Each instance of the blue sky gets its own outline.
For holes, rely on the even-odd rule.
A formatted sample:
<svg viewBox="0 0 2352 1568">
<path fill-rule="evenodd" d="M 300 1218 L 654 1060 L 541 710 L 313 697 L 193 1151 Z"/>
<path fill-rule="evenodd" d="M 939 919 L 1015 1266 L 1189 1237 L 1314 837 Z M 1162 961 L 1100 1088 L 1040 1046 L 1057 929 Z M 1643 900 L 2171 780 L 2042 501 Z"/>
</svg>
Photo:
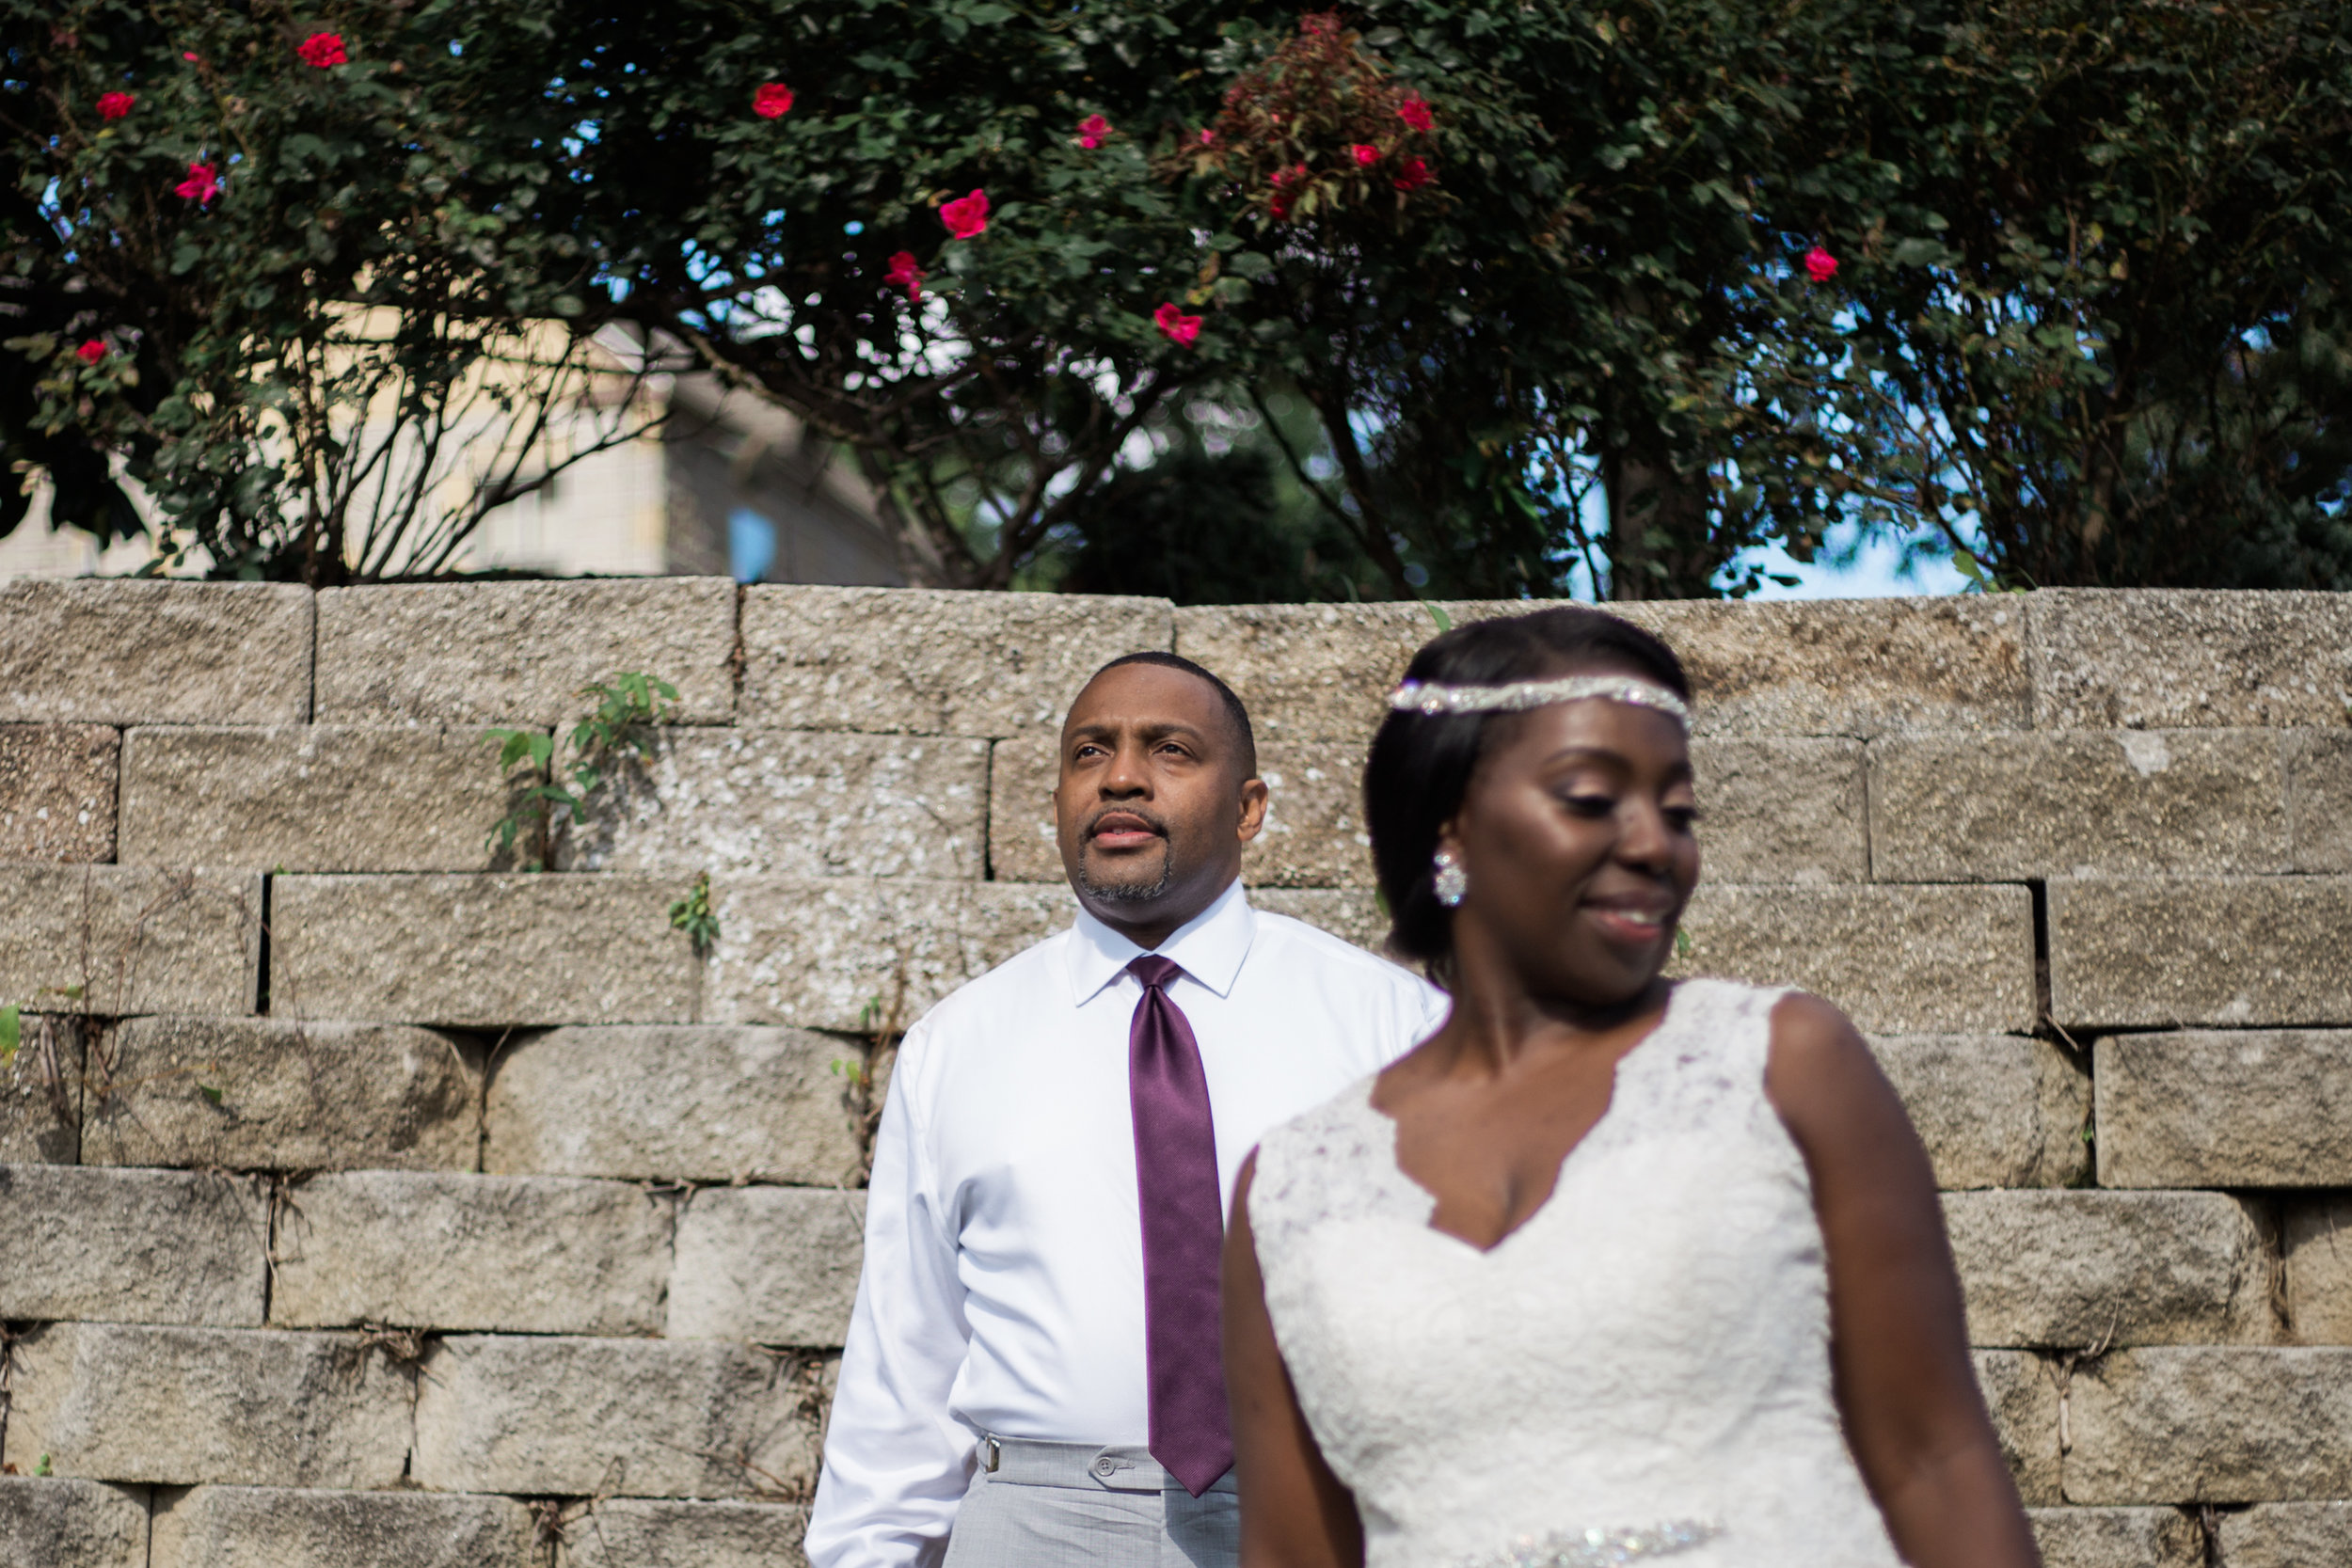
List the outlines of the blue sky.
<svg viewBox="0 0 2352 1568">
<path fill-rule="evenodd" d="M 1966 579 L 1943 556 L 1905 567 L 1899 542 L 1883 537 L 1871 540 L 1858 551 L 1851 564 L 1841 567 L 1824 563 L 1805 564 L 1795 562 L 1775 546 L 1745 553 L 1741 560 L 1761 562 L 1771 572 L 1801 579 L 1795 588 L 1769 582 L 1751 597 L 1757 599 L 1847 598 L 1959 594 L 1968 585 Z"/>
</svg>

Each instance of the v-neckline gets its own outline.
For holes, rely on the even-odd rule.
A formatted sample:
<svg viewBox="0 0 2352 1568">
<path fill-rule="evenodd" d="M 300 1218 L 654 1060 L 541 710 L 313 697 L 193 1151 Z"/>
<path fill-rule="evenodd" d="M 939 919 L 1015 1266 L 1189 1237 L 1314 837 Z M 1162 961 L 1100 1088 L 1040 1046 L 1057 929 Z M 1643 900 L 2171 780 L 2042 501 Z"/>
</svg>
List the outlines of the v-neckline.
<svg viewBox="0 0 2352 1568">
<path fill-rule="evenodd" d="M 1482 1259 L 1489 1258 L 1530 1228 L 1552 1208 L 1571 1161 L 1596 1139 L 1618 1111 L 1621 1082 L 1627 1064 L 1648 1050 L 1672 1026 L 1687 982 L 1675 982 L 1657 1023 L 1612 1064 L 1609 1097 L 1599 1116 L 1563 1154 L 1554 1171 L 1551 1187 L 1537 1206 L 1485 1247 L 1435 1223 L 1440 1197 L 1403 1168 L 1398 1153 L 1399 1122 L 1374 1102 L 1380 1073 L 1375 1072 L 1365 1080 L 1361 1103 L 1364 1113 L 1386 1126 L 1388 1165 L 1396 1178 L 1427 1201 L 1419 1227 Z"/>
</svg>

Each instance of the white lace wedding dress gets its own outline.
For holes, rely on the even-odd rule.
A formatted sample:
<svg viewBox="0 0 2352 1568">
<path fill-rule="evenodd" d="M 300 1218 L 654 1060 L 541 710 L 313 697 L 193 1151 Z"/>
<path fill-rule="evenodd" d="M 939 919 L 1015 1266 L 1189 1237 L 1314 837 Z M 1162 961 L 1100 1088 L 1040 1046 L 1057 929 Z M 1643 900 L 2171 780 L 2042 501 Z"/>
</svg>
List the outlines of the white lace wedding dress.
<svg viewBox="0 0 2352 1568">
<path fill-rule="evenodd" d="M 1434 1199 L 1397 1168 L 1393 1122 L 1371 1105 L 1371 1079 L 1270 1133 L 1261 1147 L 1248 1207 L 1274 1327 L 1313 1435 L 1362 1513 L 1369 1568 L 1575 1568 L 1663 1557 L 1683 1568 L 1893 1568 L 1900 1562 L 1846 1446 L 1832 1394 L 1824 1253 L 1804 1160 L 1763 1091 L 1771 1008 L 1781 994 L 1712 980 L 1678 984 L 1661 1024 L 1619 1063 L 1611 1106 L 1565 1163 L 1550 1200 L 1488 1253 L 1429 1227 Z"/>
</svg>

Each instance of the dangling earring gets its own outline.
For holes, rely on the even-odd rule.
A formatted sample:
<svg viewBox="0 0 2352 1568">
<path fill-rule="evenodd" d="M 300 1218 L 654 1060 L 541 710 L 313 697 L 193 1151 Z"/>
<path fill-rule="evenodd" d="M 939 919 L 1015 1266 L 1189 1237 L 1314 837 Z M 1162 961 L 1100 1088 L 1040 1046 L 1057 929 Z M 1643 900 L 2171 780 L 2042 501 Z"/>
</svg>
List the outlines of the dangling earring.
<svg viewBox="0 0 2352 1568">
<path fill-rule="evenodd" d="M 1436 853 L 1433 884 L 1438 900 L 1449 910 L 1457 907 L 1464 901 L 1468 889 L 1467 873 L 1450 851 L 1441 848 Z"/>
</svg>

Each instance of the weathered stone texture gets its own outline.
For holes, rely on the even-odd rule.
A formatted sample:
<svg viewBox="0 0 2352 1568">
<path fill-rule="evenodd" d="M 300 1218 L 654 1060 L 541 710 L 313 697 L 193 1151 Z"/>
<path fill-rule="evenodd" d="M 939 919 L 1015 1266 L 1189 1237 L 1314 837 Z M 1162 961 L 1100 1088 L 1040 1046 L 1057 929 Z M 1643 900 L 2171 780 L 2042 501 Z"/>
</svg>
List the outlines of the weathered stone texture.
<svg viewBox="0 0 2352 1568">
<path fill-rule="evenodd" d="M 95 1089 L 83 1130 L 84 1157 L 89 1164 L 317 1171 L 353 1168 L 470 1169 L 477 1160 L 479 1076 L 447 1035 L 397 1024 L 266 1019 L 161 1017 L 126 1020 L 106 1037 L 92 1076 Z"/>
<path fill-rule="evenodd" d="M 234 1015 L 253 1010 L 262 897 L 259 876 L 107 866 L 18 864 L 0 865 L 0 1003 L 35 1006 L 62 1005 L 70 987 L 83 988 L 72 1006 L 102 1016 L 172 1010 Z"/>
<path fill-rule="evenodd" d="M 409 1435 L 409 1381 L 356 1336 L 83 1323 L 45 1325 L 19 1340 L 8 1443 L 9 1460 L 47 1453 L 58 1474 L 168 1484 L 223 1483 L 364 1488 L 390 1487 L 401 1476 Z"/>
<path fill-rule="evenodd" d="M 534 1520 L 529 1509 L 514 1498 L 257 1487 L 206 1486 L 159 1498 L 152 1528 L 152 1555 L 145 1568 L 538 1568 Z"/>
<path fill-rule="evenodd" d="M 818 1413 L 826 1391 L 826 1365 L 773 1356 L 743 1345 L 563 1338 L 458 1337 L 437 1342 L 425 1362 L 418 1389 L 413 1480 L 427 1490 L 656 1497 L 729 1497 L 802 1488 L 813 1483 L 818 1457 Z"/>
<path fill-rule="evenodd" d="M 581 689 L 628 671 L 665 680 L 678 690 L 676 718 L 687 723 L 724 723 L 733 711 L 734 583 L 723 578 L 656 578 L 609 581 L 546 581 L 380 586 L 324 590 L 318 596 L 317 720 L 351 724 L 446 723 L 555 724 L 594 710 L 597 700 L 580 695 Z"/>
<path fill-rule="evenodd" d="M 562 1028 L 508 1046 L 496 1062 L 485 1102 L 485 1168 L 497 1173 L 715 1181 L 744 1180 L 829 1186 L 856 1180 L 862 1159 L 846 1080 L 834 1064 L 861 1058 L 864 1044 L 795 1029 L 741 1026 Z"/>
<path fill-rule="evenodd" d="M 2094 1044 L 2099 1180 L 2109 1187 L 2314 1187 L 2352 1185 L 2352 1031 L 2189 1031 L 2104 1037 Z"/>
<path fill-rule="evenodd" d="M 1067 888 L 1032 884 L 945 882 L 901 879 L 732 879 L 713 882 L 712 901 L 722 926 L 705 997 L 704 1017 L 720 1022 L 864 1031 L 887 1022 L 902 1029 L 958 987 L 1068 924 L 1076 906 Z"/>
<path fill-rule="evenodd" d="M 2088 1503 L 2249 1502 L 2338 1497 L 2352 1494 L 2352 1349 L 2180 1347 L 2122 1351 L 2076 1370 L 2072 1381 L 2072 1448 L 2065 1461 L 2066 1499 Z"/>
<path fill-rule="evenodd" d="M 686 935 L 671 927 L 668 908 L 688 890 L 684 877 L 578 875 L 285 877 L 273 889 L 273 1007 L 313 1017 L 363 1018 L 484 1027 L 575 1022 L 691 1022 L 700 970 Z"/>
<path fill-rule="evenodd" d="M 1374 891 L 1358 889 L 1290 889 L 1269 888 L 1254 891 L 1249 896 L 1254 908 L 1303 921 L 1365 950 L 1395 961 L 1385 946 L 1391 925 Z"/>
<path fill-rule="evenodd" d="M 2090 1168 L 2090 1147 L 2080 1135 L 2090 1112 L 2091 1082 L 2086 1068 L 2047 1041 L 2017 1036 L 1897 1036 L 1873 1038 L 1869 1043 L 1931 1157 L 1939 1187 L 1947 1189 L 2064 1187 L 2079 1181 Z"/>
<path fill-rule="evenodd" d="M 2343 727 L 2352 720 L 2352 594 L 2311 592 L 2057 590 L 2038 593 L 2026 601 L 2033 651 L 2034 728 L 2052 729 L 2280 726 Z"/>
<path fill-rule="evenodd" d="M 1691 743 L 1703 816 L 1698 830 L 1707 879 L 1738 883 L 1863 881 L 1869 878 L 1863 744 L 1846 738 L 1701 738 Z"/>
<path fill-rule="evenodd" d="M 1044 729 L 1057 732 L 1072 700 L 1099 666 L 1124 653 L 1171 647 L 1171 609 L 1159 599 L 820 587 L 754 587 L 744 591 L 742 723 L 761 727 L 996 736 Z"/>
<path fill-rule="evenodd" d="M 508 812 L 510 787 L 477 731 L 318 725 L 259 729 L 151 727 L 131 730 L 124 742 L 121 861 L 126 864 L 262 868 L 296 872 L 461 871 L 490 869 L 489 830 Z"/>
<path fill-rule="evenodd" d="M 143 1493 L 84 1480 L 0 1475 L 0 1568 L 150 1568 L 148 1508 Z"/>
<path fill-rule="evenodd" d="M 998 740 L 991 748 L 989 792 L 988 857 L 991 877 L 1002 881 L 1061 882 L 1066 879 L 1057 843 L 1052 793 L 1057 782 L 1058 736 L 1041 733 Z"/>
<path fill-rule="evenodd" d="M 2344 939 L 2352 927 L 2352 877 L 2280 877 L 2051 881 L 2048 892 L 2052 1010 L 2067 1028 L 2216 1023 L 2239 1025 L 2296 1024 L 2352 1020 L 2352 952 Z"/>
<path fill-rule="evenodd" d="M 666 1331 L 672 1338 L 724 1338 L 799 1347 L 838 1347 L 844 1341 L 861 1267 L 865 1194 L 809 1188 L 754 1187 L 701 1190 L 692 1196 L 679 1217 Z"/>
<path fill-rule="evenodd" d="M 2254 1213 L 2233 1196 L 2194 1192 L 1986 1191 L 1947 1194 L 1942 1207 L 1964 1291 L 1971 1343 L 1988 1346 L 2072 1348 L 2114 1345 L 2266 1341 L 2274 1336 L 2269 1307 L 2271 1266 Z"/>
<path fill-rule="evenodd" d="M 2029 1505 L 2061 1502 L 2061 1472 L 2059 1392 L 2051 1368 L 2031 1353 L 2013 1350 L 1978 1350 L 1973 1353 L 1979 1382 L 1994 1423 L 2000 1448 L 2024 1501 Z"/>
<path fill-rule="evenodd" d="M 12 1058 L 0 1066 L 0 1162 L 74 1164 L 80 1162 L 84 1059 L 84 1025 L 74 1018 L 25 1013 L 20 1020 L 20 1047 Z"/>
<path fill-rule="evenodd" d="M 802 1544 L 808 1511 L 801 1505 L 719 1501 L 678 1502 L 615 1497 L 596 1504 L 591 1513 L 566 1528 L 557 1560 L 557 1568 L 806 1568 Z"/>
<path fill-rule="evenodd" d="M 1260 745 L 1297 741 L 1334 741 L 1361 749 L 1386 712 L 1382 704 L 1418 647 L 1438 633 L 1437 619 L 1422 604 L 1387 603 L 1182 608 L 1174 612 L 1174 649 L 1222 677 L 1246 703 Z M 1493 607 L 1447 606 L 1456 623 L 1495 612 Z"/>
<path fill-rule="evenodd" d="M 458 1174 L 361 1172 L 318 1177 L 293 1189 L 278 1226 L 277 1283 L 269 1303 L 272 1325 L 296 1328 L 386 1323 L 461 1330 L 594 1334 L 646 1333 L 658 1329 L 672 1234 L 671 1203 L 630 1183 Z"/>
<path fill-rule="evenodd" d="M 590 799 L 590 821 L 564 827 L 556 861 L 564 869 L 771 874 L 809 877 L 849 875 L 977 879 L 982 875 L 989 780 L 989 743 L 968 738 L 674 728 L 660 733 L 650 763 L 627 758 Z"/>
<path fill-rule="evenodd" d="M 2269 1503 L 2219 1514 L 2219 1561 L 2228 1568 L 2337 1568 L 2352 1560 L 2352 1501 Z"/>
<path fill-rule="evenodd" d="M 1669 972 L 1794 986 L 1819 993 L 1845 1009 L 1861 1028 L 1873 1033 L 1990 1032 L 2028 1030 L 2035 1019 L 2031 898 L 2022 886 L 1755 886 L 1702 884 L 1682 920 L 1689 949 L 1676 959 Z"/>
<path fill-rule="evenodd" d="M 266 1208 L 250 1181 L 223 1175 L 103 1170 L 51 1164 L 0 1165 L 0 1321 L 93 1320 L 251 1327 L 261 1323 L 266 1279 Z"/>
<path fill-rule="evenodd" d="M 2280 767 L 2280 741 L 2274 732 L 2231 729 L 1906 737 L 1882 741 L 1870 747 L 1870 836 L 1873 875 L 1890 880 L 2008 880 L 2069 876 L 2284 872 L 2293 862 Z"/>
<path fill-rule="evenodd" d="M 2203 1532 L 2194 1518 L 2178 1509 L 2048 1508 L 2028 1511 L 2044 1568 L 2205 1568 Z"/>
<path fill-rule="evenodd" d="M 119 732 L 99 725 L 0 723 L 0 862 L 102 863 L 114 860 Z"/>
<path fill-rule="evenodd" d="M 23 580 L 0 585 L 0 721 L 72 721 L 100 723 L 299 723 L 310 712 L 312 594 L 290 584 L 203 583 L 94 578 L 69 581 Z"/>
<path fill-rule="evenodd" d="M 2305 1344 L 2352 1345 L 2352 1196 L 2339 1194 L 2285 1205 L 2282 1242 L 2285 1274 L 2285 1306 L 2293 1340 Z"/>
<path fill-rule="evenodd" d="M 2340 731 L 2292 731 L 2281 736 L 2294 869 L 2305 872 L 2352 872 L 2352 735 Z"/>
</svg>

